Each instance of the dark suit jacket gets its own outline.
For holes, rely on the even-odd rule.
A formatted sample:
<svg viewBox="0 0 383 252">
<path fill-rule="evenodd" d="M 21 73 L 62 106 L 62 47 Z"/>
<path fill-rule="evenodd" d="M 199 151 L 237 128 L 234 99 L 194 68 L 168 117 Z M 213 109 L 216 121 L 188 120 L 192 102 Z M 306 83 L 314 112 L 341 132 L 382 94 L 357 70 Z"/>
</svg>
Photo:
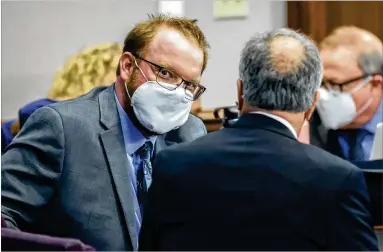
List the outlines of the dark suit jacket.
<svg viewBox="0 0 383 252">
<path fill-rule="evenodd" d="M 322 124 L 321 121 L 320 117 L 317 111 L 316 110 L 313 114 L 312 118 L 310 120 L 310 144 L 314 145 L 344 159 L 345 159 L 345 157 L 341 147 L 338 140 L 337 141 L 337 137 L 331 135 L 333 131 L 325 129 Z"/>
<path fill-rule="evenodd" d="M 346 158 L 339 143 L 336 136 L 332 135 L 334 131 L 328 131 L 321 125 L 321 121 L 318 113 L 315 111 L 310 121 L 310 144 L 314 145 L 327 151 L 344 159 Z M 366 181 L 372 204 L 372 211 L 373 221 L 374 225 L 382 225 L 382 204 L 383 200 L 382 195 L 382 176 L 376 173 L 371 174 L 367 172 L 365 172 Z M 356 166 L 364 170 L 377 169 L 383 169 L 383 160 L 378 160 L 374 161 L 367 161 L 353 162 Z"/>
<path fill-rule="evenodd" d="M 138 234 L 136 232 L 133 199 L 134 192 L 130 186 L 127 160 L 120 121 L 115 101 L 114 86 L 101 87 L 80 98 L 46 106 L 33 113 L 2 157 L 2 212 L 9 227 L 16 227 L 24 231 L 54 236 L 75 238 L 100 250 L 128 250 L 137 249 Z M 170 145 L 181 142 L 190 141 L 205 134 L 206 130 L 201 120 L 191 115 L 186 123 L 179 129 L 158 137 L 155 148 L 155 154 Z"/>
<path fill-rule="evenodd" d="M 362 171 L 353 165 L 314 146 L 299 143 L 288 129 L 281 123 L 263 115 L 245 114 L 230 128 L 225 128 L 200 138 L 193 142 L 179 145 L 175 148 L 170 147 L 159 154 L 154 162 L 153 173 L 153 182 L 149 192 L 148 204 L 145 209 L 140 237 L 140 250 L 322 250 L 377 250 L 377 241 L 372 227 L 369 206 L 369 200 Z"/>
<path fill-rule="evenodd" d="M 19 127 L 21 128 L 32 113 L 36 111 L 37 109 L 50 104 L 57 102 L 57 101 L 52 100 L 45 98 L 41 99 L 39 99 L 25 105 L 21 108 L 19 110 L 19 115 L 18 119 L 19 123 Z M 18 120 L 11 120 L 11 121 L 4 123 L 1 127 L 1 147 L 2 155 L 5 151 L 7 146 L 10 144 L 14 137 L 14 133 L 11 132 L 11 126 Z"/>
</svg>

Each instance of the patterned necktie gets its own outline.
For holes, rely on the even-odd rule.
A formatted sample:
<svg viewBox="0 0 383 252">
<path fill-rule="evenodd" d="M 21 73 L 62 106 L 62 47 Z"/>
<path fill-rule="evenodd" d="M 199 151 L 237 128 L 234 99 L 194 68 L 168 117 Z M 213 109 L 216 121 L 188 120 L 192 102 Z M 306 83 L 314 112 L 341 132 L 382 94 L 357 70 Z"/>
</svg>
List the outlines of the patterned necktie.
<svg viewBox="0 0 383 252">
<path fill-rule="evenodd" d="M 362 129 L 357 129 L 359 130 L 353 130 L 353 131 L 350 135 L 350 142 L 349 159 L 352 161 L 364 161 L 365 159 L 365 154 L 362 143 L 364 138 L 367 134 L 368 133 L 366 130 Z"/>
<path fill-rule="evenodd" d="M 143 212 L 143 206 L 145 202 L 147 191 L 148 186 L 145 177 L 149 177 L 149 175 L 151 179 L 152 166 L 151 168 L 150 158 L 152 147 L 152 146 L 151 142 L 146 142 L 137 152 L 140 158 L 140 163 L 136 172 L 137 184 L 137 197 L 141 213 L 142 216 Z"/>
</svg>

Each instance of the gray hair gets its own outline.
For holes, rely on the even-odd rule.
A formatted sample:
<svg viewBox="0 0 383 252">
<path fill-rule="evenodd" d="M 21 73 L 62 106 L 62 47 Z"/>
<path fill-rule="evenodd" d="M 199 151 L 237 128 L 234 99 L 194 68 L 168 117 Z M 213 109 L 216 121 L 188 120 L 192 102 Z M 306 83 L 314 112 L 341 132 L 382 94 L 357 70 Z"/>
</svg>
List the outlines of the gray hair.
<svg viewBox="0 0 383 252">
<path fill-rule="evenodd" d="M 247 42 L 242 52 L 239 67 L 239 74 L 243 84 L 243 97 L 251 106 L 255 106 L 262 109 L 295 112 L 305 112 L 311 107 L 314 101 L 315 93 L 320 86 L 322 79 L 323 69 L 318 50 L 313 41 L 305 36 L 287 28 L 284 28 L 264 33 L 258 33 Z M 275 37 L 290 37 L 295 39 L 303 46 L 304 50 L 303 57 L 300 59 L 296 68 L 292 68 L 287 71 L 278 71 L 272 62 L 270 50 L 270 44 Z"/>
<path fill-rule="evenodd" d="M 378 73 L 383 74 L 383 54 L 380 52 L 376 50 L 377 51 L 372 51 L 363 53 L 359 56 L 358 61 L 359 66 L 362 71 L 366 74 L 376 74 Z"/>
</svg>

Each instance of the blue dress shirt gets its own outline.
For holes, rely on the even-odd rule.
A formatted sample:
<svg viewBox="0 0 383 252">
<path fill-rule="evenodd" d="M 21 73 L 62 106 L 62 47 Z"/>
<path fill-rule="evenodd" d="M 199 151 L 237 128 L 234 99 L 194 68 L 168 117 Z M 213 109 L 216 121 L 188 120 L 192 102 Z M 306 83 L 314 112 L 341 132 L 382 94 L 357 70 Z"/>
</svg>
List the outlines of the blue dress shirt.
<svg viewBox="0 0 383 252">
<path fill-rule="evenodd" d="M 376 130 L 378 124 L 383 121 L 383 100 L 382 100 L 377 111 L 373 117 L 361 128 L 366 131 L 363 138 L 362 138 L 361 142 L 364 154 L 364 160 L 369 160 L 370 155 Z M 339 142 L 344 155 L 347 160 L 350 160 L 349 152 L 350 148 L 349 144 L 350 140 L 346 134 L 340 134 L 342 133 L 338 134 L 338 140 Z"/>
<path fill-rule="evenodd" d="M 121 124 L 124 140 L 125 149 L 127 156 L 128 162 L 128 166 L 127 168 L 129 171 L 130 184 L 126 186 L 131 186 L 134 190 L 135 194 L 134 205 L 136 216 L 137 235 L 139 233 L 142 221 L 140 209 L 137 198 L 137 185 L 136 172 L 141 161 L 139 155 L 136 153 L 139 148 L 145 144 L 145 142 L 150 141 L 153 147 L 155 146 L 156 136 L 154 136 L 147 138 L 136 128 L 129 118 L 129 117 L 120 104 L 115 93 L 115 99 L 117 106 Z"/>
</svg>

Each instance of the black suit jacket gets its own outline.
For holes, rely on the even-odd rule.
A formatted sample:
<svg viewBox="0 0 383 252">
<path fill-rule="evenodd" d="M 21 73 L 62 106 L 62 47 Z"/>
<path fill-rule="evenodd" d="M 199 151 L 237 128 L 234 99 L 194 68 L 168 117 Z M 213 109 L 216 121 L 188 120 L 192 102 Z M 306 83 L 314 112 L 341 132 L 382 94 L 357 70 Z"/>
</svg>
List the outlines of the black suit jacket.
<svg viewBox="0 0 383 252">
<path fill-rule="evenodd" d="M 327 130 L 322 126 L 321 121 L 319 114 L 315 111 L 310 121 L 310 144 L 314 145 L 342 158 L 346 159 L 343 152 L 339 142 L 333 130 Z M 375 173 L 370 173 L 366 171 L 365 172 L 366 181 L 372 204 L 372 211 L 373 221 L 374 225 L 382 225 L 382 204 L 383 200 L 382 191 L 382 175 Z M 364 170 L 371 170 L 383 169 L 383 160 L 377 160 L 373 161 L 367 161 L 353 162 L 356 166 Z"/>
<path fill-rule="evenodd" d="M 115 100 L 114 86 L 97 88 L 86 95 L 77 99 L 46 106 L 32 114 L 18 135 L 8 147 L 7 151 L 2 157 L 2 191 L 2 213 L 9 227 L 16 227 L 24 231 L 62 237 L 76 238 L 100 250 L 137 250 L 138 237 L 135 221 L 135 215 L 133 203 L 134 192 L 131 188 L 122 130 Z M 201 120 L 190 114 L 188 121 L 180 128 L 158 137 L 155 146 L 155 154 L 171 145 L 181 142 L 190 141 L 205 134 L 206 130 Z"/>
<path fill-rule="evenodd" d="M 299 143 L 288 129 L 281 123 L 263 115 L 245 114 L 233 126 L 207 135 L 192 142 L 168 148 L 159 154 L 153 166 L 153 182 L 149 192 L 148 204 L 145 209 L 140 237 L 140 250 L 377 250 L 377 241 L 372 227 L 369 206 L 369 200 L 363 174 L 357 167 L 314 146 Z"/>
<path fill-rule="evenodd" d="M 345 159 L 345 157 L 342 149 L 340 144 L 335 135 L 334 136 L 335 131 L 331 130 L 327 130 L 327 129 L 323 127 L 320 117 L 317 111 L 314 111 L 314 112 L 310 120 L 310 144 L 316 146 L 325 150 L 335 155 L 344 159 Z"/>
</svg>

